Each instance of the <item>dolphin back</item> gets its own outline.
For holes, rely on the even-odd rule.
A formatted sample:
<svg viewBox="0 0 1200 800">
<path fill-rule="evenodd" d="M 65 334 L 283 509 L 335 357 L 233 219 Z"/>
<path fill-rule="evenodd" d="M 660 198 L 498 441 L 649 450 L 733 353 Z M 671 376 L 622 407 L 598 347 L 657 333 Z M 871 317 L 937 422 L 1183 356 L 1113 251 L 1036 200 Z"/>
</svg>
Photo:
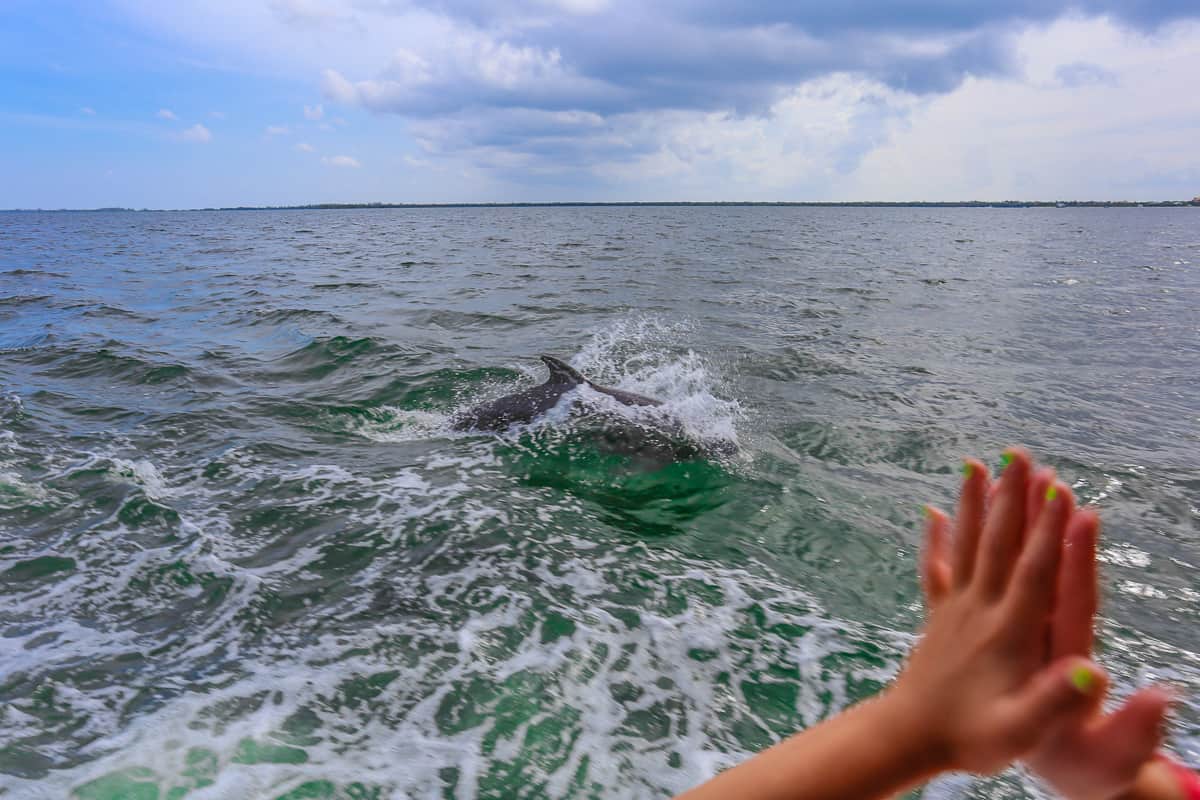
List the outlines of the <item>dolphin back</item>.
<svg viewBox="0 0 1200 800">
<path fill-rule="evenodd" d="M 459 414 L 452 420 L 452 428 L 459 430 L 480 430 L 501 431 L 514 424 L 525 424 L 556 406 L 563 394 L 587 382 L 580 373 L 561 360 L 542 354 L 541 359 L 549 370 L 549 377 L 543 384 L 512 393 Z"/>
<path fill-rule="evenodd" d="M 539 356 L 549 371 L 549 376 L 543 384 L 519 391 L 473 408 L 455 417 L 451 425 L 457 430 L 502 430 L 513 424 L 526 423 L 554 407 L 564 394 L 581 385 L 585 385 L 628 406 L 660 406 L 660 401 L 630 392 L 603 386 L 591 382 L 567 363 L 548 355 Z"/>
<path fill-rule="evenodd" d="M 586 385 L 598 392 L 607 395 L 628 406 L 658 406 L 663 405 L 660 401 L 631 392 L 612 388 L 600 385 L 589 380 L 571 366 L 556 358 L 541 354 L 540 358 L 551 372 L 546 383 L 553 385 L 566 384 L 571 386 Z"/>
<path fill-rule="evenodd" d="M 501 431 L 514 424 L 525 424 L 552 409 L 572 385 L 547 383 L 508 395 L 475 407 L 453 418 L 452 427 L 458 430 L 480 430 Z"/>
<path fill-rule="evenodd" d="M 540 358 L 549 370 L 549 377 L 544 383 L 515 392 L 457 414 L 451 423 L 456 430 L 502 431 L 515 424 L 528 423 L 558 405 L 562 398 L 578 386 L 584 385 L 627 406 L 656 407 L 664 405 L 659 400 L 634 393 L 597 384 L 589 380 L 565 362 L 543 354 Z M 583 417 L 591 417 L 592 434 L 604 448 L 613 452 L 624 452 L 641 456 L 652 453 L 667 460 L 691 459 L 696 457 L 729 456 L 737 453 L 737 445 L 732 442 L 697 441 L 687 433 L 680 421 L 670 418 L 637 421 L 606 413 L 602 408 L 587 408 L 586 402 L 582 407 Z"/>
<path fill-rule="evenodd" d="M 662 402 L 658 400 L 640 395 L 635 393 L 603 386 L 587 381 L 587 383 L 593 390 L 611 397 L 623 404 L 629 406 L 661 406 Z"/>
<path fill-rule="evenodd" d="M 586 379 L 575 369 L 559 359 L 546 355 L 541 355 L 540 358 L 549 370 L 548 384 L 563 384 L 574 386 L 587 383 Z"/>
</svg>

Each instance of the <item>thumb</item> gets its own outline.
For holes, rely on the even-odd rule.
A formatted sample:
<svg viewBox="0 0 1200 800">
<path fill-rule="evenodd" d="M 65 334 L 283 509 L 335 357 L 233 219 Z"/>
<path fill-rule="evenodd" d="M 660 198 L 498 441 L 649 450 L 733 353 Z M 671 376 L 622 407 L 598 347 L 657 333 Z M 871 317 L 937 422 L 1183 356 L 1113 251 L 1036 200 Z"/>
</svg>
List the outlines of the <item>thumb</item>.
<svg viewBox="0 0 1200 800">
<path fill-rule="evenodd" d="M 950 521 L 946 514 L 931 506 L 923 506 L 926 518 L 926 527 L 925 540 L 921 553 L 920 577 L 927 608 L 932 609 L 937 606 L 949 590 L 951 585 L 949 550 L 949 535 Z"/>
<path fill-rule="evenodd" d="M 1090 737 L 1098 752 L 1104 752 L 1115 772 L 1134 774 L 1142 764 L 1150 759 L 1161 743 L 1166 715 L 1172 696 L 1164 689 L 1151 687 L 1140 691 L 1129 697 L 1119 709 L 1104 717 L 1092 731 Z"/>
<path fill-rule="evenodd" d="M 1005 713 L 1005 726 L 1015 746 L 1022 752 L 1035 745 L 1042 735 L 1059 723 L 1095 708 L 1097 701 L 1104 696 L 1107 686 L 1107 676 L 1101 668 L 1089 660 L 1079 657 L 1070 657 L 1060 659 L 1041 670 L 1010 701 Z"/>
</svg>

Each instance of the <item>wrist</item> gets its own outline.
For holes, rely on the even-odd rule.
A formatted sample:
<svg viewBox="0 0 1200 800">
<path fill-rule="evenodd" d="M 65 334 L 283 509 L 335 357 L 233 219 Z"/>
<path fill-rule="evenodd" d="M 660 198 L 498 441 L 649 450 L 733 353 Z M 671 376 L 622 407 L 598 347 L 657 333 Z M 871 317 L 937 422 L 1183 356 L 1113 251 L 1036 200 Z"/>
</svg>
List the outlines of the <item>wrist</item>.
<svg viewBox="0 0 1200 800">
<path fill-rule="evenodd" d="M 903 755 L 921 781 L 928 779 L 939 773 L 956 769 L 954 749 L 939 722 L 936 710 L 912 699 L 901 684 L 895 684 L 882 694 L 868 702 L 875 706 L 874 711 L 880 736 L 885 736 Z"/>
</svg>

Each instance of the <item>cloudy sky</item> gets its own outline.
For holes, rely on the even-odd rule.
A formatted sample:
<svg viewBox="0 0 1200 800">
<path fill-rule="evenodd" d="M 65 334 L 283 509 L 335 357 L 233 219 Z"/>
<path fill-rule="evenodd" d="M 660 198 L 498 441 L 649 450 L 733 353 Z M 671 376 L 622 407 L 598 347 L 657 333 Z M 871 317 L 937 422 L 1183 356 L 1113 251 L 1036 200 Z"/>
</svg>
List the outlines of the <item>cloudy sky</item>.
<svg viewBox="0 0 1200 800">
<path fill-rule="evenodd" d="M 1020 0 L 988 3 L 965 0 L 523 0 L 2 0 L 0 15 L 0 207 L 175 207 L 339 201 L 1096 199 L 1187 199 L 1200 193 L 1200 5 L 1196 0 Z"/>
</svg>

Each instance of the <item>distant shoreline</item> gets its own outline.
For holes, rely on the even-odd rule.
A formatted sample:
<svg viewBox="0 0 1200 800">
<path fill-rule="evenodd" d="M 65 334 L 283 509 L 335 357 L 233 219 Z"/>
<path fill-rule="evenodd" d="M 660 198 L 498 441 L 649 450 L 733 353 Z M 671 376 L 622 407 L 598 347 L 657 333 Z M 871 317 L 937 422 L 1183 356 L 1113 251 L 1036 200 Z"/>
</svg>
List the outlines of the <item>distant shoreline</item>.
<svg viewBox="0 0 1200 800">
<path fill-rule="evenodd" d="M 245 211 L 397 209 L 475 208 L 632 207 L 802 207 L 867 208 L 1163 208 L 1200 207 L 1200 198 L 1191 200 L 1127 201 L 908 201 L 897 202 L 877 201 L 701 201 L 527 202 L 397 203 L 325 203 L 279 206 L 246 206 L 161 209 L 113 207 L 84 209 L 55 209 L 33 208 L 0 209 L 0 213 L 43 213 L 148 212 Z"/>
</svg>

